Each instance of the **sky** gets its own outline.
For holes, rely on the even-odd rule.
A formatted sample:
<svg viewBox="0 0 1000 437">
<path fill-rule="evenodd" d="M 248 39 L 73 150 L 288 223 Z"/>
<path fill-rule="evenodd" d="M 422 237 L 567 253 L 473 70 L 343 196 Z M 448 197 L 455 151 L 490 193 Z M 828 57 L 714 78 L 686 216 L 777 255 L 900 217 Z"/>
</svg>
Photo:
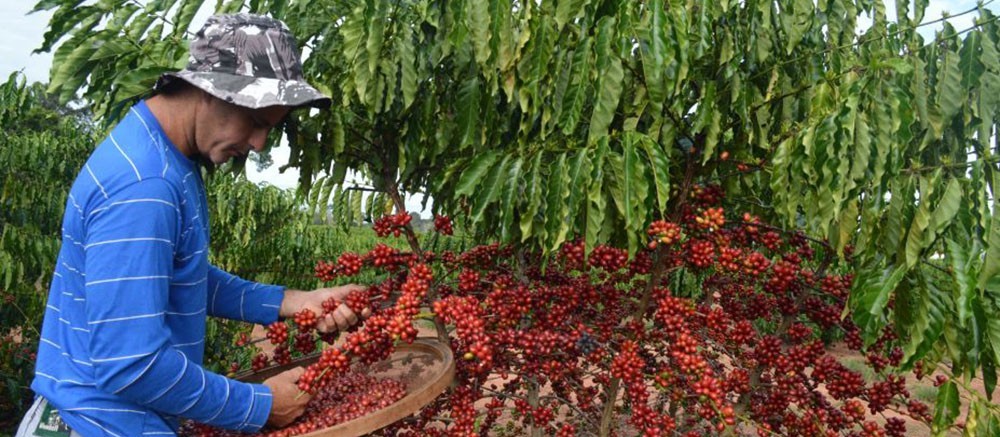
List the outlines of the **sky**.
<svg viewBox="0 0 1000 437">
<path fill-rule="evenodd" d="M 0 29 L 7 29 L 7 36 L 0 45 L 0 81 L 4 81 L 12 72 L 23 71 L 28 81 L 47 81 L 49 68 L 52 58 L 51 53 L 32 54 L 32 51 L 41 45 L 51 12 L 47 11 L 27 14 L 36 2 L 32 0 L 0 0 Z M 248 165 L 248 177 L 255 182 L 266 182 L 282 188 L 292 188 L 296 186 L 298 175 L 292 168 L 282 174 L 277 169 L 288 161 L 288 147 L 276 147 L 271 152 L 275 164 L 261 172 L 257 172 L 254 165 Z M 925 22 L 942 18 L 942 12 L 954 14 L 973 8 L 977 2 L 973 0 L 930 0 L 925 16 Z M 976 13 L 948 19 L 958 31 L 971 27 Z M 198 13 L 192 22 L 198 28 L 210 14 L 209 6 L 215 2 L 205 2 L 207 6 Z M 941 29 L 941 23 L 923 27 L 920 31 L 926 40 L 933 38 L 934 31 Z M 895 21 L 895 1 L 889 0 L 886 4 L 888 19 Z M 408 199 L 407 204 L 410 211 L 419 211 L 419 199 Z M 1000 0 L 993 0 L 989 8 L 1000 13 Z M 422 215 L 426 217 L 430 212 L 424 211 Z M 866 27 L 866 23 L 860 23 L 862 27 Z"/>
</svg>

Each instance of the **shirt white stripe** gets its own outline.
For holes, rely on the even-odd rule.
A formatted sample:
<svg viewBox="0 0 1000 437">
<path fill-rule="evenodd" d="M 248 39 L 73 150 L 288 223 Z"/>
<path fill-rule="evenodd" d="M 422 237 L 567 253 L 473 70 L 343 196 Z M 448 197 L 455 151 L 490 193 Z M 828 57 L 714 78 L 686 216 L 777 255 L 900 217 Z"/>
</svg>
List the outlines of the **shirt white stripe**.
<svg viewBox="0 0 1000 437">
<path fill-rule="evenodd" d="M 171 285 L 174 286 L 192 286 L 200 284 L 207 281 L 207 277 L 202 279 L 195 282 L 189 282 L 185 283 L 177 282 L 172 282 Z"/>
<path fill-rule="evenodd" d="M 60 277 L 61 279 L 62 275 L 60 273 L 56 272 L 52 273 L 55 275 L 53 276 Z"/>
<path fill-rule="evenodd" d="M 47 308 L 57 312 L 61 312 L 61 310 L 60 309 L 48 304 L 47 303 L 46 308 Z"/>
<path fill-rule="evenodd" d="M 98 324 L 112 322 L 131 320 L 146 318 L 151 318 L 161 316 L 165 313 L 163 312 L 156 313 L 132 316 L 116 318 L 99 320 L 93 321 L 89 321 L 88 324 Z"/>
<path fill-rule="evenodd" d="M 76 273 L 81 276 L 85 277 L 87 275 L 86 274 L 77 269 L 74 268 L 70 266 L 65 262 L 61 264 L 67 269 L 72 272 Z"/>
<path fill-rule="evenodd" d="M 134 108 L 129 109 L 143 125 L 153 143 L 161 147 L 161 148 L 165 148 L 161 142 L 156 138 L 154 136 L 149 126 L 143 117 Z M 165 176 L 168 168 L 169 168 L 169 161 L 165 159 L 165 166 L 162 173 L 162 176 Z"/>
<path fill-rule="evenodd" d="M 62 410 L 69 411 L 94 411 L 111 412 L 132 413 L 136 413 L 145 415 L 147 412 L 137 410 L 123 409 L 111 409 L 92 407 L 80 407 L 76 408 L 66 408 Z"/>
<path fill-rule="evenodd" d="M 207 249 L 208 248 L 203 248 L 203 249 L 196 251 L 185 257 L 179 259 L 180 262 L 186 261 L 200 254 L 204 253 Z"/>
<path fill-rule="evenodd" d="M 183 365 L 181 370 L 178 375 L 177 379 L 171 384 L 161 392 L 148 401 L 150 404 L 156 400 L 160 398 L 168 392 L 182 379 L 186 372 L 188 365 L 188 361 L 185 355 L 179 351 L 175 349 L 173 350 L 182 356 Z"/>
<path fill-rule="evenodd" d="M 138 358 L 144 357 L 152 354 L 153 352 L 148 353 L 118 357 L 102 358 L 92 358 L 91 360 L 94 362 L 104 362 L 117 361 L 129 359 Z"/>
<path fill-rule="evenodd" d="M 73 244 L 78 246 L 82 246 L 84 245 L 80 242 L 76 241 L 70 234 L 64 232 L 63 236 L 64 240 L 68 240 Z"/>
<path fill-rule="evenodd" d="M 200 314 L 205 313 L 206 309 L 202 308 L 204 309 L 202 309 L 198 311 L 185 313 L 177 312 L 173 312 L 167 311 L 166 313 L 167 315 L 186 316 L 191 316 Z"/>
<path fill-rule="evenodd" d="M 204 341 L 204 339 L 193 342 L 181 344 L 175 344 L 174 347 L 184 347 L 191 346 L 203 343 Z"/>
<path fill-rule="evenodd" d="M 192 408 L 201 400 L 201 395 L 195 399 L 185 408 L 181 411 L 175 415 L 180 416 Z M 204 370 L 199 366 L 195 368 L 197 368 L 201 374 L 202 380 L 202 384 L 201 388 L 196 392 L 200 393 L 203 393 L 207 382 Z"/>
<path fill-rule="evenodd" d="M 151 237 L 141 237 L 139 238 L 126 238 L 122 239 L 108 240 L 92 243 L 84 246 L 84 249 L 88 249 L 95 246 L 110 244 L 130 242 L 145 241 L 150 241 L 163 242 L 173 246 L 173 242 L 171 240 L 167 239 Z"/>
<path fill-rule="evenodd" d="M 72 194 L 69 194 L 68 197 L 71 201 L 74 206 L 79 212 L 83 216 L 84 212 Z"/>
<path fill-rule="evenodd" d="M 92 178 L 100 189 L 105 199 L 106 199 L 110 198 L 106 191 L 93 172 L 89 165 L 89 163 L 88 162 L 85 166 L 85 167 Z"/>
<path fill-rule="evenodd" d="M 253 411 L 256 400 L 256 396 L 250 396 L 250 406 L 247 410 L 246 415 L 238 428 L 243 428 L 249 421 L 251 414 Z M 256 393 L 255 392 L 251 385 L 250 389 L 252 393 Z"/>
<path fill-rule="evenodd" d="M 142 178 L 136 166 L 129 156 L 125 152 L 121 147 L 114 137 L 113 133 L 109 134 L 109 138 L 118 150 L 129 163 L 133 169 L 139 181 L 142 181 Z"/>
<path fill-rule="evenodd" d="M 113 392 L 113 394 L 117 394 L 124 390 L 141 378 L 148 371 L 158 358 L 160 351 L 157 351 L 155 356 L 154 356 L 143 370 L 131 381 L 126 384 Z"/>
<path fill-rule="evenodd" d="M 280 306 L 278 305 L 267 304 L 263 304 L 260 306 L 266 307 L 280 309 Z"/>
<path fill-rule="evenodd" d="M 96 426 L 105 432 L 109 434 L 114 437 L 122 437 L 118 435 L 105 428 L 99 424 L 90 419 L 85 416 L 78 416 Z"/>
<path fill-rule="evenodd" d="M 126 277 L 107 279 L 94 281 L 85 283 L 86 286 L 88 286 L 105 283 L 117 282 L 138 280 L 161 279 L 169 279 L 171 276 L 141 276 L 139 277 Z"/>
<path fill-rule="evenodd" d="M 67 354 L 65 352 L 63 355 L 70 357 L 71 361 L 72 361 L 85 366 L 92 367 L 93 365 L 92 363 L 80 360 L 73 358 Z"/>
<path fill-rule="evenodd" d="M 62 349 L 61 346 L 45 338 L 40 338 L 40 341 L 48 344 L 56 348 L 61 350 Z"/>
<path fill-rule="evenodd" d="M 71 327 L 72 330 L 79 331 L 87 333 L 89 333 L 92 331 L 83 328 L 73 327 Z"/>
<path fill-rule="evenodd" d="M 171 207 L 180 212 L 180 209 L 174 204 L 166 200 L 154 198 L 141 198 L 137 199 L 132 199 L 113 202 L 107 206 L 94 209 L 89 216 L 92 216 L 98 213 L 109 209 L 114 206 L 136 203 L 160 203 Z"/>
<path fill-rule="evenodd" d="M 211 418 L 206 421 L 206 423 L 210 423 L 217 417 L 218 417 L 225 408 L 228 402 L 230 395 L 230 384 L 228 380 L 225 384 L 226 390 L 226 394 L 222 403 L 219 409 Z"/>
<path fill-rule="evenodd" d="M 35 375 L 47 378 L 59 383 L 71 383 L 76 385 L 85 386 L 95 386 L 96 388 L 96 383 L 86 383 L 74 380 L 66 379 L 59 379 L 51 375 L 35 371 Z"/>
</svg>

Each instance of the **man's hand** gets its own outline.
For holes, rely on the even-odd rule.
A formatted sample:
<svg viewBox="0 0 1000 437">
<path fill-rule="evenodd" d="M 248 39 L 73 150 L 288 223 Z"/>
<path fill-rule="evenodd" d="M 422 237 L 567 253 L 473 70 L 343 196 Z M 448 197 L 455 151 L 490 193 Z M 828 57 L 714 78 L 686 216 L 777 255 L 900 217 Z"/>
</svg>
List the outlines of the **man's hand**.
<svg viewBox="0 0 1000 437">
<path fill-rule="evenodd" d="M 350 284 L 345 286 L 318 289 L 310 292 L 294 290 L 286 290 L 279 312 L 280 317 L 293 317 L 295 313 L 307 308 L 319 316 L 323 313 L 322 303 L 333 296 L 337 301 L 344 302 L 348 294 L 354 291 L 363 291 L 367 288 L 361 285 Z M 318 318 L 317 329 L 323 333 L 346 329 L 358 322 L 359 316 L 364 319 L 370 315 L 370 309 L 365 309 L 360 315 L 355 313 L 346 305 L 342 303 L 331 313 Z"/>
<path fill-rule="evenodd" d="M 288 425 L 304 413 L 307 404 L 311 397 L 308 393 L 303 393 L 300 397 L 296 382 L 305 372 L 305 368 L 297 367 L 281 373 L 264 381 L 263 384 L 270 388 L 272 395 L 272 406 L 267 422 L 268 426 L 281 428 Z"/>
</svg>

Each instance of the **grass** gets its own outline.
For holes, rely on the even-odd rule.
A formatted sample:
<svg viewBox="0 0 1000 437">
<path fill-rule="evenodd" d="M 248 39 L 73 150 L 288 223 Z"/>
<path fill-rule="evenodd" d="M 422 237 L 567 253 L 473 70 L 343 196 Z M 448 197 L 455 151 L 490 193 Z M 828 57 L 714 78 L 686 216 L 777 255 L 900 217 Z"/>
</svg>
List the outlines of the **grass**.
<svg viewBox="0 0 1000 437">
<path fill-rule="evenodd" d="M 844 360 L 843 363 L 846 368 L 850 370 L 861 374 L 866 383 L 870 383 L 875 380 L 875 373 L 867 364 L 863 358 L 853 358 Z"/>
<path fill-rule="evenodd" d="M 938 388 L 931 385 L 918 385 L 912 389 L 912 393 L 914 397 L 921 401 L 926 403 L 933 404 L 937 398 Z"/>
</svg>

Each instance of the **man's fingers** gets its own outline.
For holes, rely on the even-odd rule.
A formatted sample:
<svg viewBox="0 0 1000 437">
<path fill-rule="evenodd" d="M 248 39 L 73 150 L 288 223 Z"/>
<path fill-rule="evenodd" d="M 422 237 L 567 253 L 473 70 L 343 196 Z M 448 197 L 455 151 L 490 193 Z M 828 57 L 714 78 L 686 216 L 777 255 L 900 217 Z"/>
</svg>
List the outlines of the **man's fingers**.
<svg viewBox="0 0 1000 437">
<path fill-rule="evenodd" d="M 296 367 L 285 371 L 283 375 L 287 377 L 289 382 L 293 383 L 299 379 L 305 372 L 305 369 L 302 367 Z"/>
<path fill-rule="evenodd" d="M 358 321 L 358 317 L 350 308 L 343 304 L 336 309 L 336 312 L 340 312 L 341 314 L 348 323 L 348 327 L 354 324 Z"/>
<path fill-rule="evenodd" d="M 321 317 L 317 325 L 318 330 L 322 333 L 326 333 L 331 332 L 337 330 L 336 322 L 333 317 L 332 313 L 325 315 Z"/>
<path fill-rule="evenodd" d="M 337 287 L 333 289 L 335 293 L 334 293 L 338 298 L 338 300 L 343 300 L 352 292 L 359 291 L 357 292 L 363 291 L 367 289 L 367 287 L 357 284 L 348 284 L 343 286 Z"/>
<path fill-rule="evenodd" d="M 370 308 L 368 307 L 367 307 L 362 310 L 362 314 L 361 314 L 363 318 L 367 318 L 370 317 L 372 312 Z"/>
<path fill-rule="evenodd" d="M 347 319 L 339 308 L 332 313 L 331 314 L 336 324 L 337 329 L 343 330 L 347 329 L 350 325 Z"/>
</svg>

